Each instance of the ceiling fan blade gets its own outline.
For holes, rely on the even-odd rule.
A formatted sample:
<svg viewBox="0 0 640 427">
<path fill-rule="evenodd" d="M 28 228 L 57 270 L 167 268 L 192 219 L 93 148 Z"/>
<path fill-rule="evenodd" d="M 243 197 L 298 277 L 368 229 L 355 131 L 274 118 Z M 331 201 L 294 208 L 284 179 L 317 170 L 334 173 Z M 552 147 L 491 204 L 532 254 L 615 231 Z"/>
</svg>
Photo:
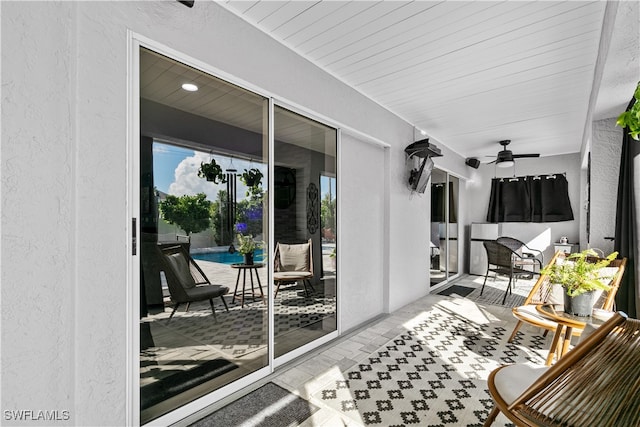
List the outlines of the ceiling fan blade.
<svg viewBox="0 0 640 427">
<path fill-rule="evenodd" d="M 497 155 L 495 156 L 495 160 L 485 163 L 488 164 L 503 164 L 500 166 L 513 165 L 514 159 L 521 158 L 536 158 L 540 157 L 540 153 L 515 154 L 507 148 L 511 142 L 511 140 L 502 140 L 498 142 L 502 146 L 502 150 L 498 151 Z M 484 156 L 487 157 L 493 157 L 491 156 Z"/>
<path fill-rule="evenodd" d="M 513 153 L 509 150 L 503 150 L 499 152 L 498 153 L 497 158 L 498 162 L 511 161 L 513 160 Z"/>
</svg>

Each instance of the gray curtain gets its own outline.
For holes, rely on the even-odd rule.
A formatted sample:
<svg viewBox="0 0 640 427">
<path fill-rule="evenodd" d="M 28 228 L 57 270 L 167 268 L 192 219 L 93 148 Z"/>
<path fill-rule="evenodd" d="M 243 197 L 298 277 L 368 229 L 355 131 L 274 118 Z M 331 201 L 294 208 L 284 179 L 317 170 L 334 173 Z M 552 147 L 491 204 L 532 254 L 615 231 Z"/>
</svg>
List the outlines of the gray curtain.
<svg viewBox="0 0 640 427">
<path fill-rule="evenodd" d="M 616 296 L 616 308 L 626 313 L 631 317 L 640 318 L 640 285 L 638 281 L 640 274 L 637 261 L 638 257 L 640 221 L 640 142 L 632 139 L 625 128 L 623 137 L 617 200 L 616 221 L 616 229 L 614 246 L 615 250 L 619 252 L 619 256 L 628 258 L 624 276 Z"/>
</svg>

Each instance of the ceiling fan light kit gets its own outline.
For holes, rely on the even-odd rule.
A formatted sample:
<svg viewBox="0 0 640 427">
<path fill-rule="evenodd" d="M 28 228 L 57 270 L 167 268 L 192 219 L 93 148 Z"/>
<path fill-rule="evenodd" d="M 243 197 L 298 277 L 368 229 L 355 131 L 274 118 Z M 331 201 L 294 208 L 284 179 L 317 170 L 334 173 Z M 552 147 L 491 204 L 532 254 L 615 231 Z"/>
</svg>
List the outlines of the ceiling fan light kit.
<svg viewBox="0 0 640 427">
<path fill-rule="evenodd" d="M 504 168 L 514 167 L 515 163 L 513 160 L 505 160 L 503 161 L 497 161 L 497 167 Z"/>
<path fill-rule="evenodd" d="M 497 153 L 496 160 L 489 163 L 495 163 L 497 167 L 504 168 L 514 167 L 515 163 L 514 159 L 519 158 L 525 158 L 527 157 L 532 158 L 541 156 L 537 153 L 521 154 L 515 154 L 510 150 L 507 149 L 507 147 L 511 142 L 511 140 L 502 140 L 498 143 L 504 148 Z"/>
</svg>

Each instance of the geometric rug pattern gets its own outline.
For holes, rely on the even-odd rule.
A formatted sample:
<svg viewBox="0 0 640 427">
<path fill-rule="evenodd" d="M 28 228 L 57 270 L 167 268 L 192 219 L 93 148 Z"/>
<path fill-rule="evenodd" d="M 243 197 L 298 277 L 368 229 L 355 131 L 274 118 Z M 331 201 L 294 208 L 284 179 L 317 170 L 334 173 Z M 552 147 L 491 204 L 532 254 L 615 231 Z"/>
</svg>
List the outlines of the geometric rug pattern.
<svg viewBox="0 0 640 427">
<path fill-rule="evenodd" d="M 140 350 L 140 366 L 141 386 L 183 371 L 191 370 L 208 360 L 223 357 L 230 361 L 238 360 L 258 351 L 266 352 L 267 344 L 267 305 L 258 298 L 254 301 L 246 300 L 243 307 L 237 302 L 232 302 L 232 293 L 225 296 L 230 311 L 225 311 L 219 299 L 213 299 L 216 306 L 216 318 L 214 318 L 208 301 L 192 303 L 187 313 L 182 306 L 169 322 L 170 309 L 166 308 L 164 312 L 142 318 L 140 322 L 150 331 L 154 344 Z M 281 288 L 274 302 L 276 337 L 287 332 L 309 326 L 329 316 L 336 316 L 336 300 L 334 296 L 325 296 L 322 285 L 315 285 L 315 291 L 310 291 L 308 297 L 300 287 Z M 163 336 L 171 337 L 166 343 L 161 340 Z"/>
<path fill-rule="evenodd" d="M 512 291 L 512 293 L 508 294 L 504 304 L 502 302 L 504 298 L 505 290 L 504 288 L 501 289 L 487 284 L 484 289 L 481 296 L 480 293 L 480 289 L 476 289 L 465 297 L 468 299 L 474 301 L 480 304 L 485 304 L 509 307 L 513 308 L 523 305 L 525 299 L 528 294 L 522 295 L 518 294 L 516 290 Z"/>
<path fill-rule="evenodd" d="M 229 312 L 220 307 L 219 300 L 213 300 L 217 304 L 215 320 L 208 301 L 191 304 L 189 311 L 185 313 L 180 309 L 169 322 L 169 311 L 142 319 L 141 322 L 159 322 L 158 326 L 170 329 L 174 332 L 201 344 L 210 346 L 232 358 L 238 358 L 262 348 L 266 346 L 267 305 L 257 297 L 256 301 L 245 301 L 244 308 L 228 302 Z M 324 296 L 321 289 L 310 291 L 308 296 L 299 288 L 281 289 L 274 302 L 275 322 L 275 336 L 283 333 L 308 326 L 336 313 L 335 297 Z"/>
<path fill-rule="evenodd" d="M 545 340 L 542 336 L 529 333 L 519 333 L 513 343 L 506 343 L 510 332 L 495 323 L 476 324 L 443 307 L 436 306 L 405 325 L 406 330 L 375 351 L 365 360 L 345 371 L 341 379 L 333 381 L 314 393 L 313 398 L 346 415 L 362 425 L 395 426 L 481 426 L 493 406 L 486 384 L 487 374 L 500 365 L 514 363 L 527 363 L 541 366 L 544 362 Z"/>
<path fill-rule="evenodd" d="M 508 278 L 500 277 L 496 279 L 489 277 L 484 288 L 481 296 L 480 294 L 484 277 L 475 279 L 474 282 L 477 286 L 471 293 L 465 296 L 468 299 L 481 304 L 487 304 L 508 307 L 516 307 L 522 305 L 539 276 L 534 276 L 534 278 L 529 280 L 525 279 L 520 279 L 512 283 L 512 290 L 507 296 L 505 303 L 502 303 L 508 284 Z"/>
</svg>

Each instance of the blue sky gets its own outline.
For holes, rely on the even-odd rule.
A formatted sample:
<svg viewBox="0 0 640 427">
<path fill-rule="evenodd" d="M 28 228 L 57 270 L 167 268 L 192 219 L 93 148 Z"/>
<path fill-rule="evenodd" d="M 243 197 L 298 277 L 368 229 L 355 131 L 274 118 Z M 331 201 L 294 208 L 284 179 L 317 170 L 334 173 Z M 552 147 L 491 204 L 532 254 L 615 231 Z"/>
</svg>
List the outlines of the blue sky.
<svg viewBox="0 0 640 427">
<path fill-rule="evenodd" d="M 170 194 L 177 195 L 189 194 L 193 195 L 200 192 L 204 192 L 210 200 L 215 200 L 218 191 L 226 188 L 225 184 L 214 184 L 198 177 L 197 172 L 201 162 L 207 162 L 211 160 L 212 154 L 154 141 L 153 150 L 154 185 L 160 191 Z M 266 164 L 238 159 L 215 155 L 216 162 L 225 169 L 231 165 L 241 173 L 246 169 L 257 168 L 261 170 L 266 177 L 267 169 Z M 321 181 L 321 199 L 329 189 L 329 182 L 331 182 L 331 191 L 334 198 L 336 193 L 336 180 L 322 176 Z M 245 197 L 246 188 L 238 179 L 237 186 L 238 199 Z"/>
<path fill-rule="evenodd" d="M 179 147 L 155 142 L 153 146 L 154 153 L 153 158 L 154 182 L 157 189 L 167 194 L 170 184 L 175 181 L 175 171 L 180 163 L 188 157 L 193 156 L 195 150 L 186 149 Z"/>
</svg>

